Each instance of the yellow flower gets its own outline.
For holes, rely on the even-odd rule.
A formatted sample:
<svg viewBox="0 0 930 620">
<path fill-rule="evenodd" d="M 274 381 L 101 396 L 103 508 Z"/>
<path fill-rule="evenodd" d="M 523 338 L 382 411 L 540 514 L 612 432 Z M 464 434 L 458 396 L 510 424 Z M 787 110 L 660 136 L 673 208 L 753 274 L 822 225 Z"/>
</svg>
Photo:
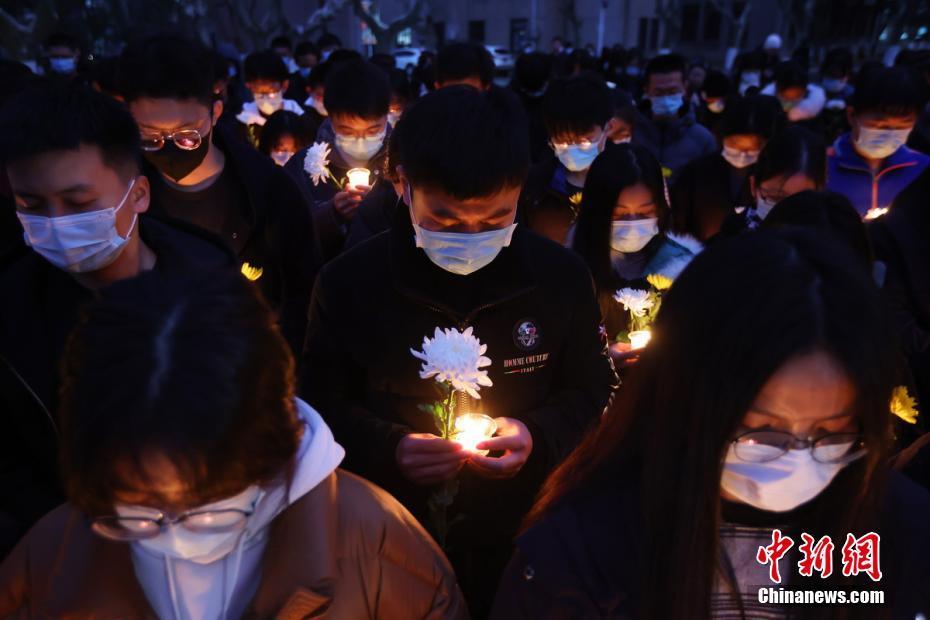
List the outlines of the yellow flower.
<svg viewBox="0 0 930 620">
<path fill-rule="evenodd" d="M 256 281 L 262 276 L 263 272 L 263 268 L 259 267 L 258 268 L 254 267 L 248 262 L 244 262 L 241 268 L 241 272 L 248 280 L 252 281 Z"/>
<path fill-rule="evenodd" d="M 582 200 L 582 192 L 577 192 L 569 197 L 570 204 L 577 206 L 581 204 Z"/>
<path fill-rule="evenodd" d="M 649 274 L 646 279 L 649 284 L 659 291 L 664 291 L 668 289 L 672 286 L 673 281 L 672 279 L 660 274 Z"/>
<path fill-rule="evenodd" d="M 671 178 L 672 174 L 672 170 L 669 168 L 663 165 L 662 170 L 662 174 L 665 179 Z"/>
<path fill-rule="evenodd" d="M 906 386 L 898 386 L 893 391 L 890 406 L 891 412 L 910 424 L 916 424 L 917 418 L 919 412 L 916 407 L 918 402 L 908 393 Z"/>
</svg>

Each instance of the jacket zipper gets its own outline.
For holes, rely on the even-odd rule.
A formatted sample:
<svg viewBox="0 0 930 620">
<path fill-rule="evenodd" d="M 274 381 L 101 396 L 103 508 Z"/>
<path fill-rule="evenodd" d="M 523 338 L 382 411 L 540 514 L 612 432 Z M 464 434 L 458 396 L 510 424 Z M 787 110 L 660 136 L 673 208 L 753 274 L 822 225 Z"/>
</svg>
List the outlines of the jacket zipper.
<svg viewBox="0 0 930 620">
<path fill-rule="evenodd" d="M 13 375 L 26 390 L 45 415 L 47 418 L 57 438 L 59 433 L 57 424 L 45 405 L 37 395 L 29 384 L 9 361 L 4 358 L 0 358 L 6 367 L 11 371 Z"/>
</svg>

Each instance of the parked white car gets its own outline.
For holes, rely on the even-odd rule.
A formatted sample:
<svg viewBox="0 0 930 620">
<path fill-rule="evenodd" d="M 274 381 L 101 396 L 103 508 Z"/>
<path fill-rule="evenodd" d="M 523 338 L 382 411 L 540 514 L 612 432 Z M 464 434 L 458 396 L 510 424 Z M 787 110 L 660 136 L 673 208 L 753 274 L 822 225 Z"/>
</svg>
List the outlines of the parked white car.
<svg viewBox="0 0 930 620">
<path fill-rule="evenodd" d="M 486 48 L 492 57 L 497 70 L 510 70 L 514 68 L 514 57 L 512 53 L 509 49 L 502 47 L 489 45 L 485 45 Z"/>
<path fill-rule="evenodd" d="M 425 51 L 424 48 L 414 47 L 410 47 L 406 48 L 399 48 L 393 51 L 393 55 L 395 59 L 396 68 L 403 70 L 413 69 L 417 66 L 421 54 Z"/>
</svg>

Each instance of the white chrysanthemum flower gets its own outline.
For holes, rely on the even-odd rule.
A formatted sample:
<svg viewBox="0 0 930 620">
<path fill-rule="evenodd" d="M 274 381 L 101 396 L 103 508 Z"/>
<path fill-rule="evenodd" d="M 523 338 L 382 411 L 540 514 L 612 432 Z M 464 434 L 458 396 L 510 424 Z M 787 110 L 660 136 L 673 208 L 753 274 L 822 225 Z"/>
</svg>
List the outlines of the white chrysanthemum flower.
<svg viewBox="0 0 930 620">
<path fill-rule="evenodd" d="M 484 355 L 488 346 L 483 344 L 472 334 L 473 330 L 470 326 L 463 332 L 453 329 L 440 330 L 437 326 L 433 338 L 424 337 L 422 351 L 409 350 L 415 357 L 423 361 L 420 373 L 422 379 L 433 378 L 439 383 L 449 382 L 455 390 L 464 391 L 474 398 L 480 399 L 479 391 L 482 386 L 489 387 L 493 385 L 486 370 L 480 370 L 493 362 Z"/>
<path fill-rule="evenodd" d="M 652 309 L 655 303 L 655 299 L 649 291 L 629 288 L 623 288 L 616 292 L 614 299 L 623 305 L 626 310 L 631 312 L 635 316 L 640 318 L 645 316 L 648 310 Z"/>
<path fill-rule="evenodd" d="M 314 186 L 318 185 L 321 181 L 325 183 L 331 175 L 329 168 L 329 157 L 331 149 L 328 143 L 324 142 L 315 142 L 308 150 L 304 160 L 304 169 L 311 177 Z"/>
</svg>

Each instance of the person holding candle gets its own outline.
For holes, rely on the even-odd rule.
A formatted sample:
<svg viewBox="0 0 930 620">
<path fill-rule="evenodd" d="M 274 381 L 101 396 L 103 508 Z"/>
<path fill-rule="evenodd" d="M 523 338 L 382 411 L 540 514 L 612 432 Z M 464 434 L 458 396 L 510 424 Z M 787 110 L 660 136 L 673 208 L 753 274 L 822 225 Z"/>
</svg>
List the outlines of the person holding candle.
<svg viewBox="0 0 930 620">
<path fill-rule="evenodd" d="M 848 249 L 812 231 L 755 232 L 724 240 L 699 255 L 666 297 L 653 328 L 654 336 L 599 428 L 552 474 L 527 522 L 498 593 L 492 619 L 620 617 L 640 618 L 811 617 L 912 618 L 930 614 L 930 493 L 888 469 L 892 419 L 889 402 L 902 377 L 901 359 L 878 292 L 868 272 Z M 760 600 L 759 589 L 883 591 L 884 605 L 785 606 Z M 831 573 L 800 574 L 802 533 L 818 541 L 830 535 Z M 766 548 L 773 548 L 774 529 L 794 542 L 778 563 L 780 584 L 772 581 Z M 868 553 L 857 541 L 877 533 L 870 576 L 850 556 Z"/>
<path fill-rule="evenodd" d="M 517 200 L 531 161 L 526 120 L 515 96 L 498 88 L 483 92 L 468 86 L 449 86 L 424 96 L 405 111 L 392 138 L 392 164 L 403 196 L 390 229 L 347 251 L 323 269 L 314 291 L 308 336 L 301 366 L 302 394 L 322 413 L 347 451 L 346 468 L 386 488 L 426 524 L 430 497 L 443 482 L 458 479 L 459 491 L 450 509 L 446 548 L 475 617 L 487 615 L 500 572 L 510 553 L 512 537 L 546 473 L 565 456 L 601 414 L 617 382 L 599 326 L 600 316 L 588 271 L 577 255 L 515 224 Z M 431 382 L 420 379 L 420 362 L 410 352 L 437 328 L 473 329 L 493 363 L 486 369 L 493 385 L 458 404 L 458 413 L 482 413 L 495 419 L 497 436 L 474 447 L 491 452 L 484 458 L 440 437 L 432 415 L 418 408 L 437 399 Z"/>
<path fill-rule="evenodd" d="M 285 168 L 298 183 L 312 207 L 314 222 L 321 248 L 323 261 L 329 261 L 341 252 L 345 239 L 360 203 L 376 183 L 383 166 L 386 141 L 392 129 L 387 122 L 391 97 L 391 87 L 387 77 L 378 66 L 363 60 L 348 60 L 332 67 L 326 81 L 324 103 L 329 115 L 318 130 L 314 143 L 326 143 L 330 148 L 328 167 L 330 176 L 315 183 L 306 169 L 308 149 L 301 150 L 288 163 Z M 347 182 L 347 172 L 354 168 L 366 168 L 371 174 L 371 184 L 351 185 Z"/>
<path fill-rule="evenodd" d="M 69 502 L 50 512 L 0 565 L 0 616 L 207 619 L 307 617 L 464 620 L 468 614 L 448 560 L 410 514 L 384 491 L 338 468 L 345 453 L 317 412 L 294 395 L 294 361 L 269 309 L 253 286 L 237 273 L 170 279 L 153 272 L 110 288 L 90 308 L 71 339 L 62 372 L 62 469 Z"/>
<path fill-rule="evenodd" d="M 671 216 L 661 169 L 658 162 L 644 147 L 622 144 L 609 148 L 596 158 L 587 176 L 578 223 L 572 247 L 585 261 L 594 277 L 602 317 L 613 354 L 620 355 L 628 349 L 625 343 L 614 343 L 619 335 L 630 328 L 629 314 L 613 297 L 620 288 L 651 290 L 646 278 L 654 273 L 674 280 L 701 248 L 700 242 L 691 237 L 671 235 L 668 231 Z"/>
</svg>

